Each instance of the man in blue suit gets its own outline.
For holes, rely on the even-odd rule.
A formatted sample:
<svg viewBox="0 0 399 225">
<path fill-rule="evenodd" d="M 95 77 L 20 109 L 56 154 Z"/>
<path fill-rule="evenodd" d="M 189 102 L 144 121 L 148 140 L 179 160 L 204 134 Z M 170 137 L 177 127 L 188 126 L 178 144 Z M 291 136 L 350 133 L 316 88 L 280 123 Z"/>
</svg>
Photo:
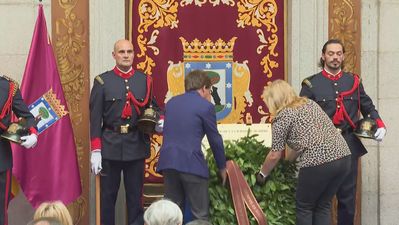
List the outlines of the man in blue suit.
<svg viewBox="0 0 399 225">
<path fill-rule="evenodd" d="M 211 90 L 212 84 L 210 79 L 205 71 L 198 70 L 194 70 L 187 75 L 185 79 L 185 87 L 186 93 L 172 98 L 167 102 L 165 110 L 165 117 L 163 133 L 163 142 L 158 163 L 158 171 L 164 175 L 165 197 L 176 203 L 183 211 L 185 199 L 190 205 L 194 219 L 198 219 L 209 220 L 209 198 L 208 187 L 209 169 L 203 153 L 201 150 L 201 142 L 204 136 L 206 135 L 218 167 L 224 185 L 226 178 L 226 160 L 224 151 L 223 140 L 217 129 L 216 114 L 214 106 L 211 102 Z"/>
</svg>

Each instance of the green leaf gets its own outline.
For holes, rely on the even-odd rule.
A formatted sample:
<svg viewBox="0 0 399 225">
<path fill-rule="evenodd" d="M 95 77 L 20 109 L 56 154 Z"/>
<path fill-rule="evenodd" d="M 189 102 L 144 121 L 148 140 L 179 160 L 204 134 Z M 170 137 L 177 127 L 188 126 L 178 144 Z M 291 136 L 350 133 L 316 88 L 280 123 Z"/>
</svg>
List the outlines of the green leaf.
<svg viewBox="0 0 399 225">
<path fill-rule="evenodd" d="M 225 154 L 228 159 L 233 159 L 240 167 L 248 183 L 265 214 L 269 225 L 295 225 L 295 193 L 297 168 L 295 163 L 288 163 L 283 161 L 279 162 L 270 175 L 270 180 L 263 186 L 259 186 L 255 184 L 256 179 L 255 174 L 258 171 L 270 149 L 266 147 L 260 142 L 255 139 L 256 135 L 252 135 L 249 131 L 246 137 L 233 141 L 225 141 Z M 211 205 L 210 216 L 212 224 L 223 225 L 237 224 L 231 194 L 228 185 L 225 187 L 220 186 L 220 181 L 217 175 L 217 169 L 215 160 L 213 158 L 213 154 L 209 148 L 206 157 L 208 161 L 210 170 L 209 189 Z M 248 211 L 251 225 L 257 224 L 250 212 Z"/>
</svg>

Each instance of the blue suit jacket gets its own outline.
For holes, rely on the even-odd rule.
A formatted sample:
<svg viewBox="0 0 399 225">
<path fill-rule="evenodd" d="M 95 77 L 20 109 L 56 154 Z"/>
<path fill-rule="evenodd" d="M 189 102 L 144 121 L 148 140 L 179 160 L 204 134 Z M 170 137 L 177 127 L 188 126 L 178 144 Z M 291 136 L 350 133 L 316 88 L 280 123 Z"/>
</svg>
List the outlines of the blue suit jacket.
<svg viewBox="0 0 399 225">
<path fill-rule="evenodd" d="M 209 171 L 207 163 L 201 149 L 201 141 L 206 134 L 219 170 L 225 168 L 226 159 L 224 151 L 223 140 L 217 129 L 216 114 L 213 104 L 201 97 L 197 91 L 189 91 L 184 94 L 174 97 L 167 102 L 165 109 L 165 117 L 163 133 L 163 143 L 160 151 L 160 155 L 157 168 L 158 173 L 166 169 L 174 169 L 181 172 L 197 175 L 205 178 L 209 178 Z"/>
</svg>

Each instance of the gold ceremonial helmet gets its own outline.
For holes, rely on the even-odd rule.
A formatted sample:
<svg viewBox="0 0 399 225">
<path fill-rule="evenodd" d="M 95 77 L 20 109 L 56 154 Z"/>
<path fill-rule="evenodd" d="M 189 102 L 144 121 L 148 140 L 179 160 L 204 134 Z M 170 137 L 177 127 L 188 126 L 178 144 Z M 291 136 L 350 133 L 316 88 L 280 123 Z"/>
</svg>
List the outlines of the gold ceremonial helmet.
<svg viewBox="0 0 399 225">
<path fill-rule="evenodd" d="M 2 133 L 1 136 L 1 137 L 6 139 L 12 142 L 19 144 L 22 142 L 20 138 L 20 137 L 28 135 L 29 133 L 28 129 L 26 127 L 26 123 L 25 119 L 20 119 L 19 121 L 15 123 L 11 123 L 7 130 Z"/>
<path fill-rule="evenodd" d="M 151 104 L 149 107 L 145 109 L 143 113 L 138 120 L 137 126 L 140 131 L 147 134 L 151 134 L 155 132 L 155 127 L 158 121 L 160 116 L 159 115 L 152 107 Z"/>
<path fill-rule="evenodd" d="M 357 136 L 364 138 L 374 139 L 375 137 L 375 133 L 377 129 L 377 127 L 376 123 L 373 119 L 369 118 L 364 118 L 358 121 L 355 129 L 354 132 Z"/>
</svg>

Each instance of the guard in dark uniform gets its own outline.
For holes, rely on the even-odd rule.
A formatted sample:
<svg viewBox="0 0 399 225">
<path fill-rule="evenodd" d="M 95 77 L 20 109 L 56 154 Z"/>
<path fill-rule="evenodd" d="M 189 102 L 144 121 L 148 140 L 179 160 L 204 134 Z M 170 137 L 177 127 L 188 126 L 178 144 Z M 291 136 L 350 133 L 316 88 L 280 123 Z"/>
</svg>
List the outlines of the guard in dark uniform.
<svg viewBox="0 0 399 225">
<path fill-rule="evenodd" d="M 28 128 L 30 134 L 21 137 L 22 143 L 20 144 L 26 148 L 30 148 L 35 146 L 37 142 L 37 131 L 34 127 L 35 121 L 33 116 L 26 105 L 23 100 L 17 83 L 11 79 L 5 76 L 0 76 L 0 136 L 7 130 L 11 123 L 12 112 L 19 118 L 24 118 L 26 121 L 26 128 Z M 0 225 L 8 224 L 7 211 L 8 201 L 10 200 L 11 188 L 12 167 L 13 162 L 12 157 L 12 152 L 9 140 L 0 137 Z"/>
<path fill-rule="evenodd" d="M 143 225 L 142 191 L 144 179 L 144 174 L 145 158 L 149 157 L 150 143 L 149 135 L 143 133 L 137 129 L 137 122 L 144 109 L 153 99 L 151 96 L 151 82 L 150 77 L 139 71 L 135 71 L 132 67 L 134 53 L 132 44 L 126 40 L 120 40 L 115 43 L 113 55 L 116 62 L 115 68 L 96 77 L 92 88 L 90 102 L 90 118 L 91 146 L 92 152 L 91 156 L 92 172 L 101 175 L 101 225 L 115 225 L 115 204 L 120 184 L 121 172 L 123 172 L 124 182 L 126 193 L 128 220 L 128 225 Z M 152 101 L 153 104 L 157 110 L 155 101 Z"/>
<path fill-rule="evenodd" d="M 323 47 L 320 61 L 323 71 L 305 79 L 302 83 L 301 96 L 305 96 L 317 102 L 332 120 L 336 127 L 342 134 L 346 141 L 352 153 L 352 162 L 351 171 L 339 190 L 337 194 L 338 204 L 338 225 L 349 225 L 353 224 L 355 212 L 355 202 L 358 161 L 359 157 L 367 153 L 367 151 L 362 143 L 359 139 L 353 132 L 360 117 L 360 113 L 365 117 L 369 117 L 376 121 L 378 128 L 374 139 L 381 142 L 386 133 L 385 126 L 378 113 L 371 99 L 366 93 L 358 75 L 341 71 L 344 58 L 344 48 L 342 43 L 336 39 L 330 39 Z"/>
</svg>

